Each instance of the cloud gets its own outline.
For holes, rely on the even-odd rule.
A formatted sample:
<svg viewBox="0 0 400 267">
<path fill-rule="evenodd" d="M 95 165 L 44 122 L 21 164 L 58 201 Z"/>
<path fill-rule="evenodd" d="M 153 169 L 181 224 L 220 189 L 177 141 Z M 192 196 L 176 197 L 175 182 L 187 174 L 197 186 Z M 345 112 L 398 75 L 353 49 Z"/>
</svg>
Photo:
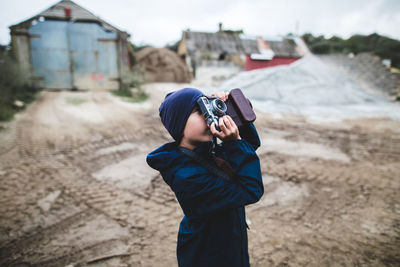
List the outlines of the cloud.
<svg viewBox="0 0 400 267">
<path fill-rule="evenodd" d="M 400 22 L 400 1 L 396 0 L 338 0 L 334 1 L 296 0 L 267 1 L 263 0 L 223 0 L 219 1 L 211 0 L 196 0 L 192 1 L 172 0 L 168 1 L 162 0 L 115 0 L 111 1 L 93 0 L 76 0 L 75 2 L 117 27 L 132 34 L 131 41 L 138 44 L 151 44 L 157 46 L 162 46 L 180 39 L 182 30 L 189 28 L 195 31 L 217 31 L 219 22 L 223 22 L 224 28 L 235 29 L 243 29 L 247 34 L 269 36 L 284 34 L 296 31 L 296 23 L 298 23 L 300 35 L 306 32 L 328 36 L 336 35 L 347 38 L 356 33 L 367 34 L 375 32 L 395 38 L 400 40 L 400 32 L 397 28 Z M 0 43 L 8 43 L 10 38 L 8 27 L 36 14 L 54 4 L 57 1 L 43 0 L 15 0 L 6 2 L 2 1 L 0 5 Z"/>
</svg>

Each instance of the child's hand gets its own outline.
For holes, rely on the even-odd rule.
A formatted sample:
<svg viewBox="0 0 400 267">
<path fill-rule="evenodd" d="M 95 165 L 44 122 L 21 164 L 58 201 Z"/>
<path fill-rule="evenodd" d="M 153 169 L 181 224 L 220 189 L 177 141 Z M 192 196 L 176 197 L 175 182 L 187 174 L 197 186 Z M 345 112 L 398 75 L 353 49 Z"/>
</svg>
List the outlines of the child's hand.
<svg viewBox="0 0 400 267">
<path fill-rule="evenodd" d="M 218 92 L 215 94 L 216 93 L 211 93 L 211 96 L 215 96 L 215 95 L 219 98 L 225 102 L 228 98 L 229 94 L 229 92 L 225 92 L 222 91 Z"/>
<path fill-rule="evenodd" d="M 210 126 L 210 129 L 213 135 L 214 135 L 220 139 L 220 140 L 225 141 L 232 140 L 241 139 L 238 128 L 234 121 L 233 120 L 229 115 L 225 115 L 225 116 L 219 118 L 219 128 L 221 129 L 221 133 L 216 129 L 214 121 Z"/>
</svg>

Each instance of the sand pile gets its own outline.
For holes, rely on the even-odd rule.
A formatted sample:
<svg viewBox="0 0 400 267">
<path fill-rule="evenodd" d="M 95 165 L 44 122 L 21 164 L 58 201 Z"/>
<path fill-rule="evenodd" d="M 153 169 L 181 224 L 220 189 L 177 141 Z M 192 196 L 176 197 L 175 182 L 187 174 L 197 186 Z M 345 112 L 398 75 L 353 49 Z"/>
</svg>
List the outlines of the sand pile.
<svg viewBox="0 0 400 267">
<path fill-rule="evenodd" d="M 147 47 L 135 53 L 135 60 L 139 70 L 143 73 L 147 82 L 172 82 L 181 83 L 190 82 L 192 78 L 191 74 L 188 67 L 184 61 L 174 52 L 168 49 L 164 48 L 159 48 Z"/>
</svg>

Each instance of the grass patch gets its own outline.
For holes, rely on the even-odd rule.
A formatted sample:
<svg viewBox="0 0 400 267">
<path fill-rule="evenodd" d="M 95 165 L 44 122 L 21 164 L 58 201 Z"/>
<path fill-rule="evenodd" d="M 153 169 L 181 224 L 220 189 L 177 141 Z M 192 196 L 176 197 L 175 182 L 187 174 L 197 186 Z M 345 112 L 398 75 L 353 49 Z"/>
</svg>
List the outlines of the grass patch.
<svg viewBox="0 0 400 267">
<path fill-rule="evenodd" d="M 144 102 L 148 97 L 146 93 L 141 89 L 135 89 L 137 88 L 133 89 L 132 88 L 133 92 L 129 89 L 125 89 L 117 90 L 112 91 L 112 94 L 116 96 L 117 96 L 124 101 L 133 103 L 137 103 Z"/>
<path fill-rule="evenodd" d="M 16 61 L 11 55 L 11 52 L 4 52 L 0 54 L 0 121 L 9 121 L 13 119 L 15 113 L 26 108 L 26 106 L 35 100 L 39 92 L 39 89 L 31 85 L 29 78 L 29 71 L 22 69 Z M 15 105 L 16 101 L 20 101 L 24 104 L 21 106 Z"/>
<path fill-rule="evenodd" d="M 122 80 L 124 81 L 121 87 L 121 89 L 112 91 L 112 94 L 119 97 L 124 101 L 134 103 L 139 103 L 144 101 L 147 100 L 148 96 L 141 86 L 145 83 L 144 75 L 135 69 L 134 70 L 129 72 L 125 74 Z"/>
<path fill-rule="evenodd" d="M 82 98 L 76 97 L 67 97 L 66 99 L 66 103 L 68 104 L 75 105 L 79 105 L 85 102 L 87 102 L 87 100 Z"/>
</svg>

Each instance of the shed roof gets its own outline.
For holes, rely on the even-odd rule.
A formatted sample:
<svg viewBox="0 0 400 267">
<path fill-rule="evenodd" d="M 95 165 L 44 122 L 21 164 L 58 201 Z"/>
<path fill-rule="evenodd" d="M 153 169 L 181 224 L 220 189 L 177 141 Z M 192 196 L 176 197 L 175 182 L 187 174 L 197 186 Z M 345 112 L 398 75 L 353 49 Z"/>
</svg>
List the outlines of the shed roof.
<svg viewBox="0 0 400 267">
<path fill-rule="evenodd" d="M 105 29 L 115 31 L 123 32 L 127 34 L 126 32 L 122 31 L 108 23 L 74 2 L 70 0 L 62 0 L 47 9 L 32 17 L 26 20 L 14 25 L 10 26 L 11 31 L 17 31 L 24 30 L 24 28 L 29 28 L 33 20 L 38 19 L 42 17 L 46 19 L 61 20 L 81 21 L 94 22 L 100 23 Z M 67 16 L 65 9 L 70 9 L 70 16 Z"/>
<path fill-rule="evenodd" d="M 267 40 L 265 41 L 270 47 L 273 51 L 275 55 L 275 56 L 284 57 L 301 57 L 297 49 L 296 50 L 297 45 L 294 40 L 290 39 L 284 39 L 281 41 L 269 41 Z"/>
<path fill-rule="evenodd" d="M 196 50 L 205 51 L 215 52 L 220 53 L 226 52 L 227 53 L 258 53 L 257 42 L 253 42 L 250 40 L 242 40 L 238 34 L 229 33 L 221 32 L 214 33 L 204 32 L 194 32 L 189 30 L 183 32 L 183 37 L 185 40 L 189 52 L 192 52 Z"/>
<path fill-rule="evenodd" d="M 220 53 L 224 52 L 229 53 L 250 54 L 255 53 L 260 53 L 256 39 L 249 39 L 241 38 L 239 34 L 220 32 L 213 33 L 205 32 L 196 32 L 188 30 L 183 32 L 183 37 L 185 40 L 189 54 L 196 50 L 214 52 Z M 271 48 L 276 56 L 281 57 L 301 57 L 296 48 L 297 44 L 294 40 L 286 38 L 280 41 L 272 41 L 264 40 Z"/>
</svg>

